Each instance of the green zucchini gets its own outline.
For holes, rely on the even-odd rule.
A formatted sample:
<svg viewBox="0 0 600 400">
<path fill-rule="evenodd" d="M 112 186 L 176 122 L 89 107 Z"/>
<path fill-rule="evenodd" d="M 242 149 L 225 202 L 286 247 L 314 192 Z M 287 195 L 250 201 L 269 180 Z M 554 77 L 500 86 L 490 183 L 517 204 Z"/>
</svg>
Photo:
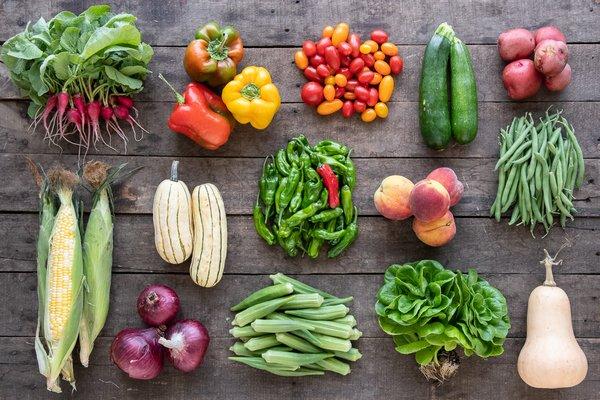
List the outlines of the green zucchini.
<svg viewBox="0 0 600 400">
<path fill-rule="evenodd" d="M 443 22 L 437 29 L 426 47 L 423 59 L 419 93 L 419 117 L 421 134 L 427 146 L 433 149 L 440 150 L 446 148 L 452 136 L 452 132 L 448 100 L 448 62 L 450 54 L 451 41 L 454 35 L 453 27 Z"/>
<path fill-rule="evenodd" d="M 469 51 L 465 44 L 459 39 L 455 37 L 452 41 L 450 52 L 450 104 L 452 135 L 455 140 L 460 144 L 465 144 L 469 143 L 475 139 L 478 128 L 478 112 L 477 89 L 475 76 Z"/>
</svg>

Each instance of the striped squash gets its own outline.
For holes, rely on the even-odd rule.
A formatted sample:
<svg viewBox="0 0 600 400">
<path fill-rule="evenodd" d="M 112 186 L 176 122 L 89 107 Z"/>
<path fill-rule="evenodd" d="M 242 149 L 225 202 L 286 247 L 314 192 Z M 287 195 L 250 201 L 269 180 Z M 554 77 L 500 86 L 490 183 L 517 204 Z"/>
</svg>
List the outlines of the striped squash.
<svg viewBox="0 0 600 400">
<path fill-rule="evenodd" d="M 192 203 L 195 241 L 190 269 L 190 275 L 195 283 L 203 287 L 213 287 L 221 280 L 227 252 L 227 229 L 226 216 L 223 201 L 219 191 L 215 185 L 208 183 L 195 187 L 192 196 Z"/>
<path fill-rule="evenodd" d="M 153 219 L 155 234 L 155 245 L 158 253 L 164 261 L 173 264 L 180 264 L 189 258 L 192 252 L 193 240 L 193 234 L 191 204 L 191 196 L 186 184 L 177 178 L 178 161 L 173 161 L 171 169 L 171 177 L 160 183 L 155 193 L 153 205 Z"/>
</svg>

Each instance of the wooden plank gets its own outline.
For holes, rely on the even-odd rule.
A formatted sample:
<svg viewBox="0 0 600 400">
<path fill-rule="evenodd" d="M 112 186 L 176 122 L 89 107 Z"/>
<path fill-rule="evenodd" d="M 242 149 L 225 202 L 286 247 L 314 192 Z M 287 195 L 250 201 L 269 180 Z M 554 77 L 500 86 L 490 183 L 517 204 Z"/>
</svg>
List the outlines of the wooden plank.
<svg viewBox="0 0 600 400">
<path fill-rule="evenodd" d="M 600 46 L 589 44 L 571 44 L 569 48 L 569 62 L 574 72 L 572 85 L 560 93 L 554 93 L 543 90 L 527 101 L 559 102 L 574 101 L 600 101 L 600 95 L 593 84 L 600 74 Z M 273 80 L 278 86 L 283 102 L 301 102 L 299 86 L 307 81 L 292 62 L 296 48 L 252 48 L 247 51 L 242 65 L 263 65 L 271 71 Z M 157 47 L 150 69 L 156 73 L 147 78 L 144 91 L 137 96 L 138 100 L 166 102 L 174 102 L 173 97 L 164 83 L 158 79 L 158 73 L 162 72 L 176 87 L 182 89 L 189 81 L 181 64 L 184 51 L 184 47 Z M 478 92 L 480 102 L 509 102 L 501 80 L 501 72 L 505 64 L 500 58 L 495 45 L 469 45 L 478 82 Z M 396 88 L 392 101 L 418 101 L 418 90 L 424 46 L 400 45 L 400 52 L 405 62 L 403 73 L 396 77 Z M 7 68 L 0 64 L 0 99 L 14 99 L 20 97 L 16 88 L 9 82 Z"/>
<path fill-rule="evenodd" d="M 547 237 L 532 239 L 528 230 L 521 227 L 509 227 L 505 220 L 499 224 L 489 219 L 473 218 L 456 218 L 457 234 L 453 242 L 441 248 L 431 248 L 420 242 L 412 231 L 410 222 L 393 223 L 377 217 L 361 217 L 360 222 L 360 234 L 358 239 L 344 255 L 337 259 L 327 259 L 324 250 L 318 261 L 305 257 L 292 260 L 286 257 L 280 247 L 268 247 L 255 232 L 251 218 L 247 216 L 230 216 L 228 220 L 229 246 L 225 274 L 269 274 L 276 270 L 285 273 L 311 274 L 322 273 L 334 274 L 379 273 L 390 264 L 418 259 L 435 258 L 446 265 L 458 267 L 475 267 L 482 273 L 542 274 L 538 261 L 543 258 L 542 249 L 556 250 L 567 236 L 572 242 L 572 247 L 562 251 L 561 256 L 565 261 L 564 266 L 557 268 L 556 273 L 565 274 L 597 274 L 600 257 L 600 244 L 597 239 L 600 228 L 600 218 L 577 219 L 565 229 L 553 229 Z M 151 216 L 118 215 L 116 219 L 115 236 L 114 271 L 118 273 L 150 273 L 157 274 L 172 273 L 187 274 L 188 262 L 178 266 L 166 265 L 155 251 Z M 38 226 L 38 214 L 0 214 L 0 272 L 35 272 L 36 243 Z"/>
<path fill-rule="evenodd" d="M 216 288 L 203 289 L 195 285 L 188 275 L 163 274 L 159 276 L 131 274 L 115 274 L 112 281 L 111 312 L 102 335 L 113 336 L 124 327 L 141 326 L 135 307 L 138 294 L 148 284 L 160 282 L 176 289 L 181 299 L 183 317 L 201 319 L 214 338 L 227 338 L 233 314 L 227 309 L 252 292 L 271 283 L 266 275 L 226 275 Z M 348 305 L 359 323 L 358 327 L 366 337 L 385 337 L 384 333 L 379 329 L 373 309 L 377 291 L 384 281 L 382 275 L 320 275 L 302 275 L 302 281 L 338 296 L 354 296 L 354 302 Z M 0 311 L 4 318 L 0 323 L 0 336 L 31 336 L 35 330 L 37 317 L 36 276 L 32 273 L 3 273 L 5 295 L 10 301 L 0 303 Z M 600 275 L 572 275 L 557 276 L 557 282 L 569 295 L 572 306 L 574 332 L 579 337 L 597 337 L 600 327 L 600 310 L 598 306 L 598 293 L 600 289 Z M 512 326 L 509 337 L 521 337 L 525 336 L 525 320 L 527 301 L 530 291 L 543 282 L 543 274 L 506 274 L 499 272 L 481 276 L 504 293 L 508 303 Z M 472 264 L 456 266 L 465 271 Z M 381 274 L 386 267 L 382 265 Z M 172 267 L 175 271 L 181 267 Z"/>
<path fill-rule="evenodd" d="M 487 216 L 497 190 L 497 178 L 494 169 L 495 159 L 448 159 L 441 161 L 426 159 L 396 159 L 355 159 L 358 183 L 354 195 L 354 200 L 363 215 L 378 215 L 374 207 L 372 197 L 380 182 L 386 176 L 400 174 L 416 181 L 423 178 L 433 169 L 440 166 L 452 167 L 466 186 L 465 193 L 460 203 L 451 210 L 458 216 Z M 228 214 L 249 214 L 256 198 L 257 182 L 263 164 L 263 159 L 211 158 L 184 158 L 180 164 L 180 178 L 191 187 L 206 182 L 212 182 L 220 188 Z M 103 161 L 113 165 L 130 162 L 131 167 L 140 166 L 145 167 L 125 183 L 117 193 L 116 211 L 122 213 L 150 213 L 154 191 L 159 182 L 167 177 L 172 159 L 160 157 L 120 157 L 104 157 Z M 37 190 L 22 155 L 0 154 L 0 171 L 12 178 L 0 188 L 0 211 L 37 211 Z M 600 216 L 600 159 L 586 160 L 586 180 L 583 186 L 575 195 L 575 204 L 580 216 Z M 57 163 L 55 155 L 38 155 L 34 159 L 47 167 Z M 77 157 L 64 155 L 57 161 L 76 170 Z"/>
<path fill-rule="evenodd" d="M 540 117 L 549 107 L 548 103 L 480 103 L 481 116 L 478 138 L 468 146 L 452 145 L 443 152 L 427 149 L 420 134 L 416 103 L 392 103 L 390 115 L 386 120 L 377 120 L 369 124 L 360 123 L 357 119 L 350 122 L 340 116 L 328 117 L 317 117 L 312 109 L 301 104 L 284 104 L 270 127 L 261 133 L 246 125 L 236 127 L 227 144 L 217 151 L 204 150 L 185 137 L 171 132 L 166 125 L 171 109 L 163 103 L 140 103 L 140 123 L 150 131 L 137 143 L 129 132 L 130 141 L 127 146 L 127 155 L 171 156 L 264 157 L 285 146 L 288 140 L 303 132 L 314 143 L 324 139 L 338 140 L 352 148 L 354 157 L 495 158 L 498 153 L 498 132 L 512 121 L 513 116 L 520 116 L 529 111 Z M 18 153 L 55 154 L 61 150 L 43 140 L 43 127 L 33 134 L 27 133 L 31 121 L 26 117 L 26 102 L 0 101 L 0 153 Z M 556 109 L 563 109 L 565 117 L 574 125 L 585 158 L 600 158 L 600 136 L 597 129 L 600 124 L 600 102 L 554 103 Z M 89 154 L 112 155 L 116 153 L 100 143 L 97 150 L 92 148 Z M 76 147 L 63 142 L 64 153 L 77 154 Z M 123 143 L 116 136 L 114 144 L 120 153 L 125 154 Z"/>
<path fill-rule="evenodd" d="M 392 40 L 404 43 L 426 44 L 438 24 L 446 19 L 466 43 L 495 43 L 499 33 L 507 29 L 524 26 L 532 28 L 549 24 L 561 27 L 570 42 L 598 42 L 595 29 L 599 19 L 599 9 L 596 3 L 583 0 L 574 0 L 565 4 L 547 0 L 533 3 L 514 0 L 502 2 L 440 2 L 433 0 L 414 2 L 390 2 L 377 0 L 367 3 L 330 2 L 326 8 L 316 0 L 290 1 L 283 4 L 276 0 L 269 0 L 258 3 L 249 0 L 232 2 L 220 0 L 208 2 L 180 1 L 162 2 L 130 2 L 125 6 L 115 6 L 115 12 L 131 12 L 138 17 L 138 24 L 143 33 L 144 40 L 152 44 L 165 45 L 185 45 L 197 27 L 209 18 L 235 25 L 242 33 L 247 46 L 299 45 L 305 39 L 319 37 L 322 27 L 346 20 L 356 32 L 366 37 L 372 29 L 381 28 L 389 32 Z M 96 2 L 89 0 L 66 3 L 58 1 L 46 2 L 28 2 L 24 7 L 19 0 L 4 1 L 0 18 L 0 42 L 24 29 L 27 21 L 43 16 L 48 19 L 64 8 L 78 13 Z"/>
<path fill-rule="evenodd" d="M 518 376 L 515 365 L 518 353 L 523 344 L 523 339 L 508 339 L 505 345 L 505 355 L 484 360 L 476 357 L 463 358 L 456 377 L 441 386 L 430 385 L 419 372 L 412 357 L 400 355 L 393 350 L 393 342 L 388 338 L 365 338 L 358 340 L 358 346 L 363 355 L 362 359 L 352 364 L 352 373 L 345 377 L 329 373 L 324 377 L 304 378 L 285 378 L 273 376 L 227 360 L 232 341 L 228 339 L 212 339 L 203 364 L 198 370 L 188 374 L 179 373 L 167 364 L 161 375 L 152 381 L 138 381 L 130 379 L 111 364 L 109 357 L 111 338 L 100 338 L 96 343 L 89 368 L 83 368 L 77 363 L 75 369 L 77 384 L 76 396 L 87 399 L 106 398 L 122 398 L 141 399 L 154 398 L 189 399 L 190 392 L 199 393 L 203 399 L 257 399 L 308 398 L 349 400 L 366 398 L 419 400 L 432 399 L 457 399 L 468 400 L 521 398 L 531 400 L 588 400 L 594 398 L 600 381 L 600 359 L 596 350 L 600 343 L 600 339 L 579 339 L 578 341 L 588 358 L 589 370 L 586 380 L 577 387 L 558 391 L 539 390 L 528 387 Z M 43 377 L 38 374 L 33 347 L 33 338 L 4 338 L 0 346 L 0 374 L 3 383 L 0 389 L 0 398 L 37 399 L 53 399 L 57 396 L 46 391 Z M 63 383 L 63 389 L 67 391 L 67 385 Z"/>
</svg>

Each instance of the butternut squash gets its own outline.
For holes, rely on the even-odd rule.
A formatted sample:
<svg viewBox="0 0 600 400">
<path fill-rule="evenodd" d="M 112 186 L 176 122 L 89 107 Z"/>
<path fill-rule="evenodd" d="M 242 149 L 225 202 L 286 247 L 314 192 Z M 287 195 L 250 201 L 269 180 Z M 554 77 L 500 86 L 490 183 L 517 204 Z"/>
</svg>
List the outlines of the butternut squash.
<svg viewBox="0 0 600 400">
<path fill-rule="evenodd" d="M 213 287 L 221 280 L 223 273 L 227 251 L 227 230 L 226 215 L 222 198 L 219 191 L 215 185 L 208 183 L 196 187 L 193 191 L 192 200 L 194 231 L 195 236 L 192 259 L 190 267 L 190 275 L 195 283 L 203 287 Z"/>
<path fill-rule="evenodd" d="M 572 326 L 570 302 L 568 296 L 561 288 L 557 287 L 552 275 L 552 266 L 560 264 L 562 260 L 555 262 L 556 257 L 551 257 L 545 249 L 546 259 L 540 262 L 546 266 L 546 278 L 543 285 L 536 287 L 531 293 L 529 298 L 527 316 L 527 330 L 526 341 L 519 355 L 518 362 L 518 372 L 523 381 L 532 387 L 550 389 L 571 387 L 581 383 L 587 374 L 588 366 L 586 357 L 576 341 Z"/>
<path fill-rule="evenodd" d="M 155 235 L 155 245 L 158 253 L 163 260 L 171 264 L 180 264 L 189 258 L 192 253 L 193 239 L 191 197 L 186 184 L 178 179 L 177 173 L 178 161 L 173 161 L 171 168 L 171 174 L 170 179 L 163 180 L 158 186 L 155 193 L 153 204 L 153 220 Z"/>
</svg>

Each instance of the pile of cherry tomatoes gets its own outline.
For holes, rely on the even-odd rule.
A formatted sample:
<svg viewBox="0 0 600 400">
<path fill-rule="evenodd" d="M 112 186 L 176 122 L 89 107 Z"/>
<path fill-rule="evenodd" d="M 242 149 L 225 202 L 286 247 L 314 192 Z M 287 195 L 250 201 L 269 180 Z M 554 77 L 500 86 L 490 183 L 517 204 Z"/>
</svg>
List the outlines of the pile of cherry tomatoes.
<svg viewBox="0 0 600 400">
<path fill-rule="evenodd" d="M 317 113 L 321 115 L 329 115 L 341 110 L 343 116 L 349 118 L 356 113 L 360 114 L 361 119 L 369 123 L 377 118 L 387 118 L 388 108 L 386 104 L 391 98 L 394 88 L 394 80 L 392 76 L 400 73 L 403 68 L 403 60 L 398 54 L 397 45 L 388 41 L 388 34 L 382 30 L 374 30 L 370 35 L 370 39 L 363 42 L 356 33 L 351 33 L 348 23 L 341 23 L 334 27 L 328 25 L 323 29 L 322 36 L 316 43 L 310 40 L 304 41 L 302 49 L 297 51 L 294 57 L 295 63 L 309 81 L 301 88 L 301 97 L 304 103 L 317 107 Z"/>
</svg>

